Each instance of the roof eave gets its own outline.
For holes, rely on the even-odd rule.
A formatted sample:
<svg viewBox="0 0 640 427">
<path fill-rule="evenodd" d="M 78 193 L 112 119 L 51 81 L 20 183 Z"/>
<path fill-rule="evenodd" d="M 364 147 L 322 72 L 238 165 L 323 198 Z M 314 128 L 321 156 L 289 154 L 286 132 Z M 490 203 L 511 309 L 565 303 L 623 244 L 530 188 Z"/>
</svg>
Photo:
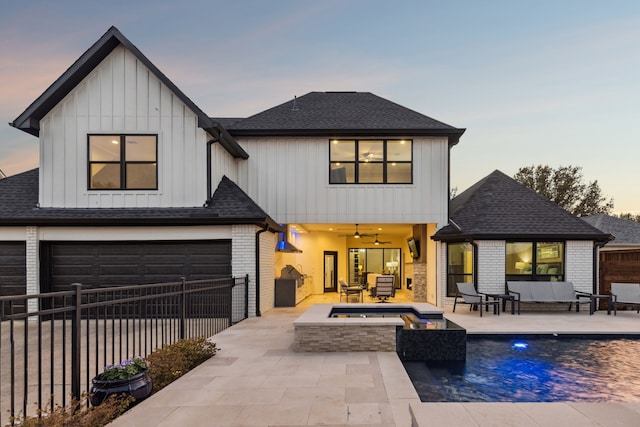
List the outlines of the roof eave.
<svg viewBox="0 0 640 427">
<path fill-rule="evenodd" d="M 531 240 L 540 241 L 544 240 L 548 241 L 567 240 L 591 240 L 597 242 L 607 242 L 613 239 L 613 236 L 606 234 L 592 234 L 570 233 L 552 233 L 540 234 L 526 233 L 522 234 L 488 233 L 461 233 L 455 234 L 440 235 L 436 234 L 432 237 L 433 240 L 445 242 L 479 240 Z"/>
<path fill-rule="evenodd" d="M 325 137 L 328 135 L 338 137 L 348 136 L 350 137 L 366 135 L 385 136 L 395 136 L 399 135 L 406 136 L 430 136 L 447 137 L 449 141 L 449 145 L 456 145 L 459 141 L 459 139 L 466 129 L 445 130 L 441 129 L 410 129 L 406 128 L 396 129 L 373 129 L 369 128 L 339 129 L 334 129 L 326 128 L 324 129 L 230 129 L 229 132 L 233 137 L 280 136 L 321 136 Z"/>
<path fill-rule="evenodd" d="M 259 226 L 268 225 L 270 230 L 281 231 L 281 227 L 270 218 L 225 218 L 207 217 L 203 216 L 201 217 L 165 218 L 59 218 L 6 218 L 0 219 L 0 225 L 5 226 L 13 226 L 17 225 L 26 226 L 44 225 L 49 226 L 67 226 L 71 225 L 80 226 L 158 226 L 187 225 L 191 226 L 198 225 L 244 225 L 253 224 Z"/>
<path fill-rule="evenodd" d="M 230 133 L 219 123 L 214 121 L 210 127 L 204 129 L 209 133 L 217 137 L 219 142 L 225 149 L 228 152 L 235 158 L 239 158 L 245 160 L 249 158 L 249 154 L 245 151 Z"/>
</svg>

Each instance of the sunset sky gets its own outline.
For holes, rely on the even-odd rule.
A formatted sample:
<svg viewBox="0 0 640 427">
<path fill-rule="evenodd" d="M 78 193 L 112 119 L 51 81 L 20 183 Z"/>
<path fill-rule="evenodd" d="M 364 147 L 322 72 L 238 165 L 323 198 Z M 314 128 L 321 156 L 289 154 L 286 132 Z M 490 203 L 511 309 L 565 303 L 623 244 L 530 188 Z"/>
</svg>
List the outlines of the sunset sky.
<svg viewBox="0 0 640 427">
<path fill-rule="evenodd" d="M 640 1 L 545 0 L 525 1 L 510 0 L 398 1 L 355 0 L 290 1 L 132 0 L 90 1 L 0 1 L 0 168 L 9 176 L 38 166 L 38 139 L 8 125 L 110 27 L 114 25 L 203 110 L 212 116 L 246 117 L 312 91 L 356 90 L 370 92 L 467 131 L 452 151 L 451 185 L 462 191 L 497 168 L 512 177 L 519 167 L 535 164 L 581 166 L 585 181 L 598 180 L 605 195 L 614 199 L 614 213 L 640 211 Z"/>
</svg>

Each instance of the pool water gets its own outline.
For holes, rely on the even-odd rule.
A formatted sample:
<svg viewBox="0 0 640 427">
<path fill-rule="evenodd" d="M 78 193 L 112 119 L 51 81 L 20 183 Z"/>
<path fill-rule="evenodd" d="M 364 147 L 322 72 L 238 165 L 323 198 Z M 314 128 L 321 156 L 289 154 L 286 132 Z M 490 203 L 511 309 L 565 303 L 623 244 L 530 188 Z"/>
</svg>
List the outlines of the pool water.
<svg viewBox="0 0 640 427">
<path fill-rule="evenodd" d="M 423 402 L 543 402 L 566 401 L 597 402 L 640 402 L 640 339 L 618 338 L 613 339 L 569 338 L 565 337 L 508 339 L 467 337 L 467 362 L 426 363 L 422 362 L 404 362 L 405 368 Z"/>
</svg>

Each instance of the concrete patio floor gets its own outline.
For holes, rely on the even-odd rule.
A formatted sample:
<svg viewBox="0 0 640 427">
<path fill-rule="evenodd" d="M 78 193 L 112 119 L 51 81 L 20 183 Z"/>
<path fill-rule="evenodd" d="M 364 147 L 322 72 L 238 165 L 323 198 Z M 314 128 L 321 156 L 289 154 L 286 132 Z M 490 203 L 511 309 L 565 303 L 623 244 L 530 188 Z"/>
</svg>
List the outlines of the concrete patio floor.
<svg viewBox="0 0 640 427">
<path fill-rule="evenodd" d="M 315 303 L 338 302 L 334 295 L 309 297 L 295 308 L 278 308 L 270 310 L 258 318 L 250 318 L 212 337 L 220 349 L 218 354 L 180 379 L 136 406 L 111 424 L 115 426 L 318 426 L 519 426 L 623 426 L 640 425 L 640 403 L 422 403 L 395 352 L 333 353 L 295 353 L 290 350 L 294 331 L 292 323 L 306 308 Z M 640 316 L 634 311 L 619 311 L 617 316 L 608 316 L 604 310 L 591 315 L 587 312 L 524 313 L 519 316 L 506 313 L 497 316 L 489 313 L 480 318 L 478 313 L 463 307 L 455 313 L 446 312 L 445 316 L 466 328 L 469 333 L 617 333 L 640 334 Z M 400 293 L 394 301 L 404 300 Z"/>
</svg>

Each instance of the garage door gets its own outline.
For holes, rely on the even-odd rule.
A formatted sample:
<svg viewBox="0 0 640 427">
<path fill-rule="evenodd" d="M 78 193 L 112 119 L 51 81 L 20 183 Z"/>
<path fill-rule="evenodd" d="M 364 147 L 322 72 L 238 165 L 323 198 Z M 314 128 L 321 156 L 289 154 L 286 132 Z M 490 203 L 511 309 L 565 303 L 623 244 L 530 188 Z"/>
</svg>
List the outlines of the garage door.
<svg viewBox="0 0 640 427">
<path fill-rule="evenodd" d="M 214 277 L 229 277 L 231 273 L 231 240 L 216 240 L 214 241 L 150 242 L 51 242 L 42 244 L 43 252 L 41 259 L 44 263 L 44 271 L 48 271 L 46 283 L 42 284 L 51 291 L 68 290 L 71 283 L 81 283 L 86 286 L 95 287 L 104 287 L 151 283 L 174 282 L 185 276 L 188 280 L 208 279 Z"/>
<path fill-rule="evenodd" d="M 0 242 L 0 296 L 23 295 L 26 293 L 26 248 L 24 242 Z M 14 307 L 14 312 L 24 312 L 24 304 L 20 304 Z"/>
</svg>

